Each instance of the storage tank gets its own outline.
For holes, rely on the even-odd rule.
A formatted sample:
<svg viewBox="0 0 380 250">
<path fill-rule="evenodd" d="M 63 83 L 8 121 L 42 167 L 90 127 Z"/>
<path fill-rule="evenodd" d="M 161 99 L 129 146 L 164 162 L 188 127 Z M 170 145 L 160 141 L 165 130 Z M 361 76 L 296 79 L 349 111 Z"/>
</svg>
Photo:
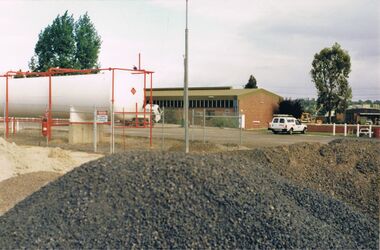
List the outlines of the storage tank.
<svg viewBox="0 0 380 250">
<path fill-rule="evenodd" d="M 98 74 L 75 75 L 65 76 L 52 76 L 52 114 L 54 118 L 70 118 L 70 109 L 75 111 L 84 120 L 88 120 L 93 118 L 94 107 L 103 110 L 110 110 L 112 95 L 112 71 L 105 71 Z M 49 77 L 35 77 L 33 78 L 8 78 L 9 94 L 9 116 L 22 117 L 36 117 L 43 116 L 48 109 L 49 91 Z M 143 111 L 144 99 L 144 74 L 133 74 L 127 71 L 119 71 L 115 70 L 114 77 L 114 107 L 115 112 L 125 111 L 126 112 L 136 112 L 136 104 L 139 112 Z M 5 89 L 6 83 L 5 78 L 2 78 L 0 84 L 0 112 L 3 113 L 5 104 Z M 125 115 L 125 119 L 134 117 L 134 115 Z M 147 83 L 150 78 L 147 74 Z M 121 119 L 121 115 L 115 117 Z"/>
</svg>

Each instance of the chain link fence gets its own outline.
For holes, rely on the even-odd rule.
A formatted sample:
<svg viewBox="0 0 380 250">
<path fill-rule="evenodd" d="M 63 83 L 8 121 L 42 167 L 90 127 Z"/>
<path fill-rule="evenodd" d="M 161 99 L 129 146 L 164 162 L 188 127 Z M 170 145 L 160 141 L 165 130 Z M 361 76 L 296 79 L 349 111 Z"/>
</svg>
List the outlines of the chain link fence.
<svg viewBox="0 0 380 250">
<path fill-rule="evenodd" d="M 181 113 L 168 109 L 162 109 L 161 120 L 150 127 L 150 114 L 146 113 L 146 119 L 140 121 L 124 118 L 124 111 L 114 115 L 114 124 L 111 126 L 112 115 L 108 108 L 104 107 L 83 108 L 61 107 L 54 107 L 52 114 L 52 133 L 51 140 L 47 140 L 47 137 L 43 135 L 43 124 L 46 114 L 33 117 L 8 117 L 8 141 L 18 143 L 16 144 L 56 147 L 67 149 L 101 153 L 105 154 L 130 150 L 154 149 L 169 150 L 172 146 L 184 142 L 183 121 Z M 242 116 L 233 114 L 223 115 L 216 115 L 205 110 L 201 111 L 190 110 L 190 141 L 206 144 L 210 142 L 224 144 L 239 145 L 243 144 L 242 127 Z M 5 121 L 4 116 L 0 118 L 0 135 L 6 138 Z M 18 105 L 27 111 L 28 105 Z"/>
</svg>

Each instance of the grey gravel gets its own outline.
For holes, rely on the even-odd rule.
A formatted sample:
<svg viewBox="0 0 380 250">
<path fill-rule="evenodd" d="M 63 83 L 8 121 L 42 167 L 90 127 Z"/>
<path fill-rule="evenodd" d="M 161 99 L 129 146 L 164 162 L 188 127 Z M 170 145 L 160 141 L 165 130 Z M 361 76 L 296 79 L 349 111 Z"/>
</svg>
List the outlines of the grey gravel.
<svg viewBox="0 0 380 250">
<path fill-rule="evenodd" d="M 193 248 L 197 249 L 214 248 L 222 249 L 283 248 L 306 248 L 377 249 L 379 229 L 376 219 L 359 212 L 342 202 L 310 189 L 300 187 L 282 177 L 264 166 L 254 163 L 246 157 L 235 154 L 186 155 L 179 153 L 139 152 L 113 155 L 85 164 L 46 186 L 17 205 L 0 218 L 0 248 L 10 249 L 19 248 L 105 248 L 184 249 Z"/>
</svg>

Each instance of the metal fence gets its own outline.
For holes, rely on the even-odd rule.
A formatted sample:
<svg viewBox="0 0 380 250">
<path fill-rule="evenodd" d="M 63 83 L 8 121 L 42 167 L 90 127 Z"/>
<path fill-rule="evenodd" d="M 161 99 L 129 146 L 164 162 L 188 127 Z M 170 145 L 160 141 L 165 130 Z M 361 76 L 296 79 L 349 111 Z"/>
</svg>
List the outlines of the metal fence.
<svg viewBox="0 0 380 250">
<path fill-rule="evenodd" d="M 190 127 L 189 132 L 190 142 L 202 142 L 205 144 L 211 142 L 216 143 L 243 145 L 243 120 L 241 115 L 208 115 L 205 109 L 201 112 L 191 109 L 189 113 L 191 117 L 189 124 Z M 173 119 L 172 110 L 166 110 L 163 108 L 162 120 L 154 128 L 154 140 L 161 139 L 161 148 L 165 149 L 165 139 L 171 139 L 184 140 L 183 124 L 183 120 Z M 161 129 L 157 128 L 161 125 Z"/>
<path fill-rule="evenodd" d="M 56 109 L 52 114 L 53 120 L 51 141 L 42 135 L 43 125 L 43 114 L 39 117 L 9 117 L 8 124 L 9 131 L 8 140 L 18 144 L 54 147 L 59 147 L 67 149 L 89 151 L 101 153 L 105 154 L 125 151 L 133 149 L 148 149 L 152 148 L 164 150 L 168 150 L 174 145 L 183 143 L 184 137 L 183 125 L 181 124 L 181 120 L 173 120 L 171 112 L 164 109 L 162 110 L 161 121 L 155 124 L 150 129 L 150 123 L 145 121 L 141 123 L 136 121 L 132 122 L 128 122 L 120 116 L 125 112 L 118 112 L 117 118 L 109 112 L 108 108 L 102 107 L 97 107 L 82 109 L 81 108 L 73 109 L 69 107 L 61 107 L 61 109 Z M 233 114 L 227 115 L 210 115 L 204 110 L 198 113 L 194 110 L 190 110 L 190 141 L 193 143 L 202 143 L 206 144 L 211 142 L 215 143 L 241 145 L 244 143 L 242 131 L 242 116 Z M 4 117 L 0 117 L 0 134 L 5 137 L 5 121 Z M 23 108 L 28 109 L 27 104 Z M 150 118 L 150 113 L 146 115 Z M 64 117 L 59 119 L 55 117 Z M 65 116 L 61 115 L 65 112 Z"/>
</svg>

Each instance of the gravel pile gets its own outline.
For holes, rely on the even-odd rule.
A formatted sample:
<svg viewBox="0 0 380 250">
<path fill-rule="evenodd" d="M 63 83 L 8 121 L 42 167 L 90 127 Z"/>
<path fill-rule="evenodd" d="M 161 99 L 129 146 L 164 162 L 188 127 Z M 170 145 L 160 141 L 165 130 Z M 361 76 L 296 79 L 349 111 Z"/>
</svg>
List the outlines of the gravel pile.
<svg viewBox="0 0 380 250">
<path fill-rule="evenodd" d="M 266 167 L 252 162 L 249 157 L 242 157 L 237 154 L 187 155 L 179 153 L 163 153 L 129 153 L 113 155 L 83 165 L 44 187 L 20 203 L 0 218 L 0 248 L 10 249 L 17 248 L 143 248 L 147 249 L 158 248 L 218 248 L 222 249 L 231 248 L 342 248 L 347 249 L 358 248 L 377 249 L 379 231 L 377 221 L 373 218 L 354 210 L 340 201 L 330 198 L 322 193 L 298 187 Z"/>
<path fill-rule="evenodd" d="M 380 157 L 380 142 L 373 140 L 343 139 L 337 139 L 328 144 L 308 143 L 300 143 L 291 145 L 260 149 L 244 152 L 238 152 L 239 156 L 247 158 L 259 164 L 266 166 L 282 176 L 293 181 L 298 185 L 322 192 L 342 201 L 350 205 L 361 212 L 373 217 L 379 220 L 379 209 Z"/>
</svg>

